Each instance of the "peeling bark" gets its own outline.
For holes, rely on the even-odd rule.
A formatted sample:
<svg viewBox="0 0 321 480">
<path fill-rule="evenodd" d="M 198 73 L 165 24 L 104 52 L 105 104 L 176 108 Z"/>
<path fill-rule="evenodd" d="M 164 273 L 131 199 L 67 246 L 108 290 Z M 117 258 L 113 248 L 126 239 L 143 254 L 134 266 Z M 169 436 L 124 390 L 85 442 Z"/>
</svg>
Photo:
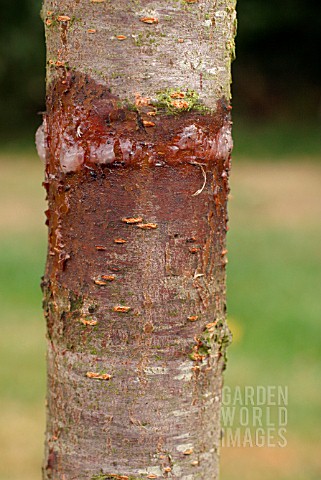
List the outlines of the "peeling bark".
<svg viewBox="0 0 321 480">
<path fill-rule="evenodd" d="M 47 110 L 36 138 L 39 153 L 46 163 L 45 185 L 48 201 L 49 249 L 43 286 L 48 338 L 48 415 L 43 479 L 66 480 L 132 478 L 218 479 L 218 454 L 220 439 L 220 410 L 222 375 L 225 365 L 225 349 L 229 341 L 229 332 L 225 322 L 225 283 L 228 177 L 232 145 L 229 97 L 231 46 L 233 42 L 234 1 L 226 0 L 191 2 L 66 1 L 44 1 L 43 11 L 48 47 Z M 150 66 L 156 72 L 150 77 Z"/>
</svg>

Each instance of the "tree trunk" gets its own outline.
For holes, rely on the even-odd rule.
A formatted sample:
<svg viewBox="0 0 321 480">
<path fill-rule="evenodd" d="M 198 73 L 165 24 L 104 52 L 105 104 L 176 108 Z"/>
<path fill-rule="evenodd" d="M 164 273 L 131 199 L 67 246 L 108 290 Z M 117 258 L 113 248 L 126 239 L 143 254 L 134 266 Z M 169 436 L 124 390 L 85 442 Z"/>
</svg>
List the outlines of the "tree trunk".
<svg viewBox="0 0 321 480">
<path fill-rule="evenodd" d="M 47 106 L 43 125 L 37 133 L 38 152 L 46 160 L 47 220 L 49 231 L 48 259 L 43 283 L 44 307 L 48 328 L 48 414 L 43 478 L 56 480 L 173 478 L 185 480 L 218 478 L 218 454 L 220 439 L 220 408 L 222 377 L 229 334 L 225 321 L 225 283 L 228 177 L 232 144 L 230 114 L 230 65 L 234 50 L 235 0 L 131 0 L 45 0 L 43 8 L 47 43 Z"/>
</svg>

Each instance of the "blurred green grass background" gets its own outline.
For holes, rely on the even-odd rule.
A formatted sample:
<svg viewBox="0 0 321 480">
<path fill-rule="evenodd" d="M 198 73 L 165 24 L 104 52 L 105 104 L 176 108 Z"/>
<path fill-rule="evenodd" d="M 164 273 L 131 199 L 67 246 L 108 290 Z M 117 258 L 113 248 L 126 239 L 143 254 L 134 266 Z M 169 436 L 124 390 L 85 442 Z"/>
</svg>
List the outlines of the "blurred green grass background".
<svg viewBox="0 0 321 480">
<path fill-rule="evenodd" d="M 235 339 L 229 350 L 225 383 L 230 386 L 259 385 L 288 385 L 289 391 L 287 438 L 288 444 L 286 448 L 223 448 L 221 480 L 255 480 L 316 480 L 321 478 L 320 435 L 318 421 L 321 417 L 320 340 L 320 325 L 321 309 L 320 296 L 321 274 L 320 268 L 321 166 L 315 159 L 302 161 L 301 157 L 283 160 L 273 158 L 251 161 L 235 153 L 231 178 L 230 229 L 228 236 L 228 316 Z M 42 188 L 42 165 L 32 150 L 26 149 L 25 153 L 4 151 L 0 156 L 0 220 L 1 224 L 0 257 L 1 269 L 0 282 L 1 318 L 0 356 L 0 449 L 2 453 L 0 465 L 0 480 L 36 480 L 41 478 L 40 468 L 43 447 L 45 388 L 45 328 L 41 308 L 40 278 L 44 270 L 46 247 L 46 230 L 44 226 L 44 192 Z"/>
<path fill-rule="evenodd" d="M 225 385 L 236 386 L 279 385 L 288 386 L 289 392 L 287 439 L 288 445 L 284 448 L 222 448 L 222 480 L 250 479 L 308 480 L 321 478 L 320 443 L 321 393 L 320 362 L 321 356 L 320 329 L 321 307 L 320 297 L 321 275 L 320 223 L 321 213 L 321 166 L 299 158 L 250 163 L 239 162 L 236 156 L 232 173 L 232 197 L 230 201 L 230 231 L 228 237 L 229 253 L 228 276 L 228 315 L 235 340 L 229 350 L 229 359 L 225 379 Z"/>
</svg>

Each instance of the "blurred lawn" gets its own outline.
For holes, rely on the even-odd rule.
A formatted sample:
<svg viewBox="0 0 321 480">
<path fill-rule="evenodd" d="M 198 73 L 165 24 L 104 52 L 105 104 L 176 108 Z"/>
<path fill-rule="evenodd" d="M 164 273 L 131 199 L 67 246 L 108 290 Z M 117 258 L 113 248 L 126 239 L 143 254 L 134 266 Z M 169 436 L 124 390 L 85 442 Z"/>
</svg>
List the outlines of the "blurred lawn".
<svg viewBox="0 0 321 480">
<path fill-rule="evenodd" d="M 271 161 L 277 163 L 282 159 L 287 159 L 291 162 L 301 162 L 305 160 L 320 162 L 321 156 L 320 127 L 320 121 L 309 123 L 305 117 L 300 121 L 291 121 L 284 119 L 274 119 L 265 121 L 260 119 L 249 121 L 249 118 L 238 118 L 237 115 L 233 115 L 234 123 L 233 127 L 234 149 L 234 157 L 241 161 L 245 158 L 252 161 L 266 161 L 267 157 Z"/>
<path fill-rule="evenodd" d="M 1 325 L 0 348 L 0 447 L 1 454 L 0 471 L 0 480 L 40 480 L 40 467 L 43 448 L 45 381 L 45 331 L 41 308 L 40 278 L 43 273 L 46 247 L 46 233 L 44 225 L 44 192 L 41 187 L 42 177 L 42 164 L 34 155 L 30 156 L 0 156 L 0 228 L 1 232 L 0 249 L 0 300 L 1 308 L 0 319 Z"/>
<path fill-rule="evenodd" d="M 316 480 L 321 478 L 321 442 L 318 421 L 321 417 L 320 340 L 321 303 L 320 298 L 321 272 L 320 267 L 321 165 L 295 158 L 293 162 L 241 161 L 235 154 L 232 176 L 232 196 L 230 200 L 230 217 L 228 283 L 228 313 L 235 340 L 230 348 L 225 384 L 230 385 L 289 385 L 289 421 L 287 431 L 288 446 L 284 448 L 222 448 L 222 467 L 221 480 Z M 40 480 L 44 423 L 45 369 L 45 331 L 41 308 L 40 278 L 44 269 L 46 242 L 46 233 L 44 225 L 44 192 L 42 188 L 42 165 L 33 154 L 15 154 L 3 153 L 0 157 L 0 222 L 1 226 L 0 263 L 1 336 L 0 341 L 0 449 L 1 453 L 0 480 Z"/>
<path fill-rule="evenodd" d="M 321 165 L 312 163 L 295 158 L 293 162 L 270 162 L 250 163 L 238 162 L 237 156 L 234 160 L 231 182 L 232 186 L 232 197 L 230 201 L 230 232 L 228 238 L 229 257 L 228 272 L 228 315 L 234 335 L 234 343 L 229 347 L 228 364 L 225 379 L 225 385 L 287 385 L 289 390 L 288 421 L 286 438 L 289 444 L 284 448 L 222 448 L 222 480 L 276 480 L 316 480 L 321 478 L 321 461 L 320 456 L 321 442 L 319 421 L 321 417 L 321 382 L 320 371 L 321 349 L 321 294 L 321 252 L 320 245 L 321 223 Z"/>
</svg>

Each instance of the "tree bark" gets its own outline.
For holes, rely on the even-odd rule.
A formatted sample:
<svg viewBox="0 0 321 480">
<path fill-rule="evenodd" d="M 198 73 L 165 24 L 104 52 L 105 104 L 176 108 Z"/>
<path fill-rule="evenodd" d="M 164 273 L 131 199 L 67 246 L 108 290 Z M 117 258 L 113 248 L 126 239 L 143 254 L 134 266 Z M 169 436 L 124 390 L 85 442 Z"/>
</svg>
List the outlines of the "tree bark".
<svg viewBox="0 0 321 480">
<path fill-rule="evenodd" d="M 38 151 L 45 161 L 49 238 L 48 259 L 43 283 L 44 309 L 48 327 L 48 412 L 43 479 L 50 480 L 177 478 L 183 480 L 218 478 L 218 455 L 220 439 L 220 410 L 222 375 L 225 365 L 225 350 L 230 337 L 225 320 L 225 283 L 228 177 L 232 144 L 230 113 L 230 66 L 234 48 L 235 20 L 235 0 L 160 0 L 156 1 L 140 0 L 45 0 L 43 8 L 47 45 L 47 106 L 43 124 L 37 133 Z"/>
</svg>

